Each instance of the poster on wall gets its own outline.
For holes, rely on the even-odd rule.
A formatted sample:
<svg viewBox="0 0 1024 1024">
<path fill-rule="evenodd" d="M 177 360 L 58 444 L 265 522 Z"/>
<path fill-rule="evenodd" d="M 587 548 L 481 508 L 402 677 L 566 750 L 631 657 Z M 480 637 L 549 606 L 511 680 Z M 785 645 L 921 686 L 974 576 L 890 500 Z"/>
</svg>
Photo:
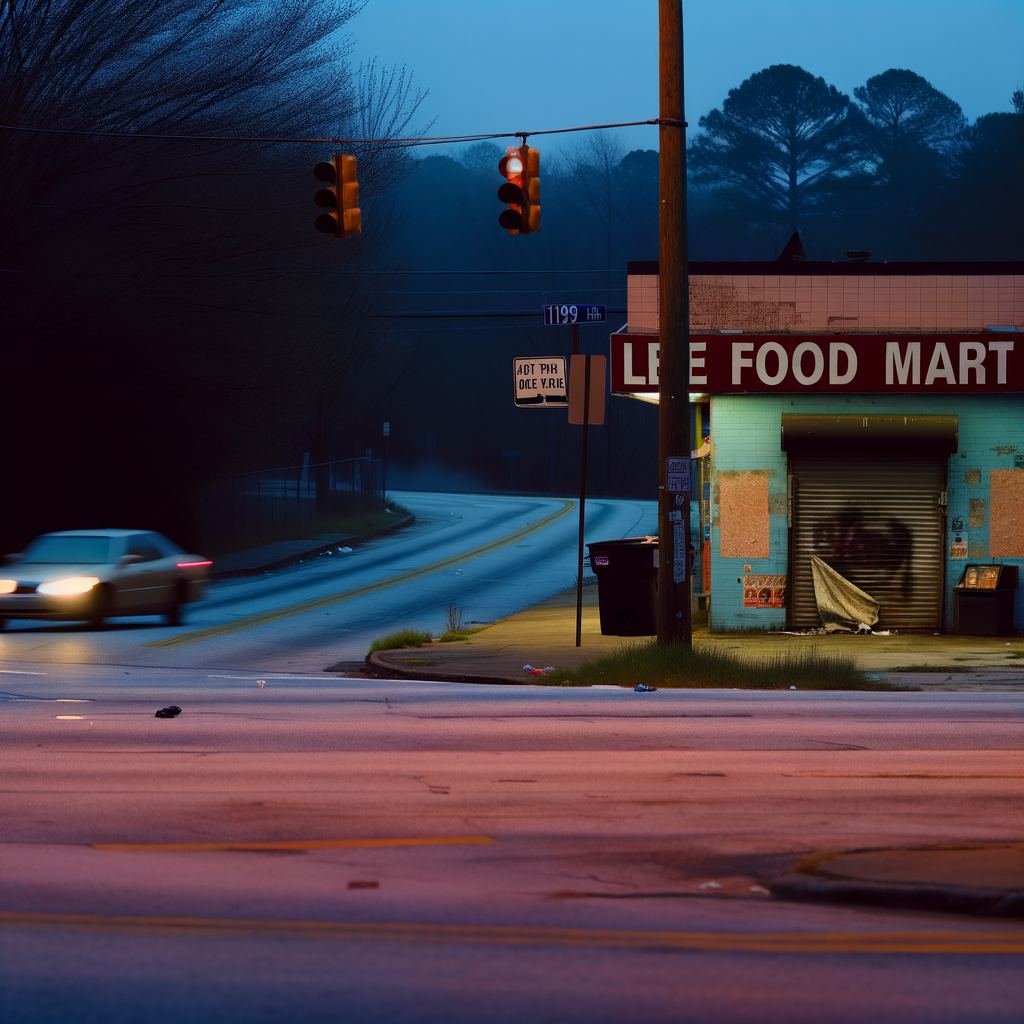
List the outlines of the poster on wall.
<svg viewBox="0 0 1024 1024">
<path fill-rule="evenodd" d="M 749 572 L 749 567 L 745 566 L 744 583 L 744 607 L 750 607 L 778 609 L 785 607 L 786 583 L 786 574 L 753 574 Z"/>
</svg>

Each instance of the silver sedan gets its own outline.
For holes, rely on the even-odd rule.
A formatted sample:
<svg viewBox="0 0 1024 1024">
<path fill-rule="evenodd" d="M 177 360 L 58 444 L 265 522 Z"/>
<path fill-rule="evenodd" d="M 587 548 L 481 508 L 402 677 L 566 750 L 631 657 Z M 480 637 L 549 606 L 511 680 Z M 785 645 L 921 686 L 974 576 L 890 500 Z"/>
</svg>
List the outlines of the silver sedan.
<svg viewBox="0 0 1024 1024">
<path fill-rule="evenodd" d="M 111 616 L 163 615 L 168 625 L 180 624 L 185 603 L 201 600 L 209 579 L 211 560 L 187 553 L 159 533 L 135 530 L 99 529 L 48 533 L 37 538 L 21 553 L 6 556 L 0 570 L 0 630 L 10 619 L 63 620 L 84 620 L 99 628 Z"/>
</svg>

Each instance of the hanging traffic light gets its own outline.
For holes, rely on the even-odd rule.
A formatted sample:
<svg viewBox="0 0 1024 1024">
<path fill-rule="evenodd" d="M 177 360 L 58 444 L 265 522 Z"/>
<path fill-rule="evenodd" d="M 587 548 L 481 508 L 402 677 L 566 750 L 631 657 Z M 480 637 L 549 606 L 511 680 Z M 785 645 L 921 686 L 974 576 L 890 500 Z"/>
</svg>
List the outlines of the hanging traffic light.
<svg viewBox="0 0 1024 1024">
<path fill-rule="evenodd" d="M 508 204 L 509 208 L 499 215 L 499 224 L 513 234 L 527 234 L 541 231 L 540 205 L 539 152 L 524 144 L 521 148 L 508 147 L 506 156 L 499 162 L 498 170 L 507 180 L 498 190 L 499 201 Z"/>
<path fill-rule="evenodd" d="M 361 212 L 359 208 L 357 172 L 357 158 L 353 155 L 335 154 L 330 160 L 316 164 L 313 170 L 314 177 L 328 186 L 315 193 L 314 200 L 317 205 L 328 210 L 316 218 L 315 226 L 318 231 L 331 233 L 336 239 L 361 233 Z"/>
</svg>

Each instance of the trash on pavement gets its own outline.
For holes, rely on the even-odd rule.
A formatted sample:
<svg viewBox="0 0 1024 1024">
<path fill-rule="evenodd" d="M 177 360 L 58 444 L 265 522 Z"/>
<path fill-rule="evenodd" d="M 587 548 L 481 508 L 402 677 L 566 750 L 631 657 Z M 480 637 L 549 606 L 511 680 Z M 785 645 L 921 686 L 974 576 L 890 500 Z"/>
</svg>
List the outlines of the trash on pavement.
<svg viewBox="0 0 1024 1024">
<path fill-rule="evenodd" d="M 640 683 L 639 683 L 634 686 L 634 692 L 652 692 L 657 690 L 657 687 L 650 686 Z"/>
<path fill-rule="evenodd" d="M 162 718 L 173 718 L 180 714 L 182 710 L 181 707 L 172 705 L 160 709 L 155 713 L 155 717 Z"/>
<path fill-rule="evenodd" d="M 259 688 L 262 688 L 265 684 L 265 680 L 259 679 L 256 681 Z"/>
</svg>

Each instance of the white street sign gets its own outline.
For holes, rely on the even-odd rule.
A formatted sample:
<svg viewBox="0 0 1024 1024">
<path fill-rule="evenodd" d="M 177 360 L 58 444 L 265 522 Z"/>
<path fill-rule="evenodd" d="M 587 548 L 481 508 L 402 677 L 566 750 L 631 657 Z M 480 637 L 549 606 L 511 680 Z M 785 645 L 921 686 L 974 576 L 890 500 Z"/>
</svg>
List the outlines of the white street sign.
<svg viewBox="0 0 1024 1024">
<path fill-rule="evenodd" d="M 566 359 L 563 355 L 549 357 L 514 357 L 514 388 L 515 406 L 525 408 L 567 408 L 567 386 Z"/>
</svg>

